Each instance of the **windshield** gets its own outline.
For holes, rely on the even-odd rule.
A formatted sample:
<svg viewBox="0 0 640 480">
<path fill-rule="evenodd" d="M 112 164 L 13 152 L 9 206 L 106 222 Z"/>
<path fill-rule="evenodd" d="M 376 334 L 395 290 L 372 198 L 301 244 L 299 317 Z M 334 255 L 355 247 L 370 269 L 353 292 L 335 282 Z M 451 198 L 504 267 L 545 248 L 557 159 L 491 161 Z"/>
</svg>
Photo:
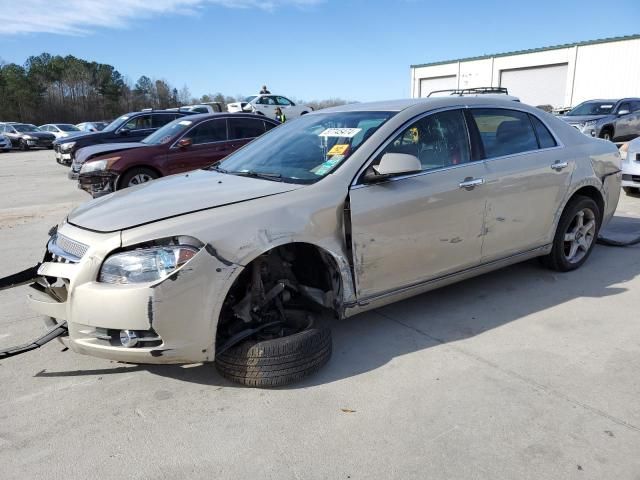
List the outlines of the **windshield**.
<svg viewBox="0 0 640 480">
<path fill-rule="evenodd" d="M 61 130 L 65 132 L 71 132 L 80 131 L 78 128 L 73 125 L 69 124 L 57 124 L 56 126 Z"/>
<path fill-rule="evenodd" d="M 244 99 L 244 103 L 245 102 L 249 103 L 256 98 L 258 97 L 254 95 L 255 96 L 249 96 Z"/>
<path fill-rule="evenodd" d="M 40 132 L 41 130 L 37 127 L 35 125 L 29 124 L 14 124 L 13 126 L 16 131 L 21 132 Z"/>
<path fill-rule="evenodd" d="M 114 131 L 120 126 L 127 120 L 131 117 L 128 115 L 124 115 L 114 120 L 103 129 L 103 131 L 109 132 L 110 131 Z"/>
<path fill-rule="evenodd" d="M 177 119 L 167 124 L 142 140 L 141 142 L 150 145 L 160 145 L 168 142 L 177 135 L 188 129 L 193 123 L 191 120 Z"/>
<path fill-rule="evenodd" d="M 586 102 L 579 105 L 570 111 L 566 114 L 567 116 L 600 115 L 606 115 L 611 113 L 614 106 L 614 102 Z"/>
<path fill-rule="evenodd" d="M 314 183 L 333 171 L 356 151 L 383 123 L 393 116 L 395 112 L 341 112 L 337 113 L 312 114 L 282 125 L 261 136 L 214 167 L 224 173 L 253 176 L 294 183 Z"/>
</svg>

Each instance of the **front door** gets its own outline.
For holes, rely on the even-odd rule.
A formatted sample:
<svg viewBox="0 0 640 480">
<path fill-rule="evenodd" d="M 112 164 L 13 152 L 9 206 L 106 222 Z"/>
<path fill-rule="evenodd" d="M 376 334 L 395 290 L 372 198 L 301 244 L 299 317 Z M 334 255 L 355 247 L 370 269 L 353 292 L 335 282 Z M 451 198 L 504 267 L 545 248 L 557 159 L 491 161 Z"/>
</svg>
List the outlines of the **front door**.
<svg viewBox="0 0 640 480">
<path fill-rule="evenodd" d="M 484 181 L 485 167 L 482 161 L 472 161 L 464 116 L 461 110 L 449 110 L 425 116 L 402 131 L 377 154 L 371 165 L 377 164 L 384 153 L 402 153 L 414 155 L 421 161 L 422 172 L 379 183 L 359 183 L 350 190 L 350 201 L 352 232 L 352 245 L 358 297 L 363 299 L 435 278 L 477 265 L 480 261 L 485 203 Z"/>
<path fill-rule="evenodd" d="M 539 118 L 522 111 L 507 109 L 472 109 L 470 113 L 477 126 L 484 149 L 487 172 L 484 186 L 487 197 L 485 220 L 485 233 L 482 251 L 482 261 L 487 262 L 543 246 L 551 241 L 555 216 L 567 192 L 575 165 L 574 159 L 566 157 L 566 149 L 559 147 L 557 141 Z"/>
<path fill-rule="evenodd" d="M 180 147 L 177 143 L 172 146 L 167 156 L 167 169 L 172 174 L 198 169 L 211 165 L 219 161 L 229 153 L 229 143 L 227 140 L 227 128 L 226 119 L 222 118 L 203 122 L 195 126 L 184 134 L 181 139 L 191 139 L 191 146 Z"/>
</svg>

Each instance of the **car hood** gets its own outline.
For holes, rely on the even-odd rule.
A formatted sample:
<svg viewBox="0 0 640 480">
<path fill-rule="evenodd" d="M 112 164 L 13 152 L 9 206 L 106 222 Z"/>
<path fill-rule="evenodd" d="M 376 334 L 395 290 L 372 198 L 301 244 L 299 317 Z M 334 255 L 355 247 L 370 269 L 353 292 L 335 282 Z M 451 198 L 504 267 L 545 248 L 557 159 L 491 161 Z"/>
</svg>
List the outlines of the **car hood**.
<svg viewBox="0 0 640 480">
<path fill-rule="evenodd" d="M 55 137 L 52 133 L 46 132 L 37 132 L 33 131 L 35 132 L 21 132 L 20 135 L 23 136 L 27 135 L 32 137 L 44 139 L 51 139 L 51 140 L 55 139 Z"/>
<path fill-rule="evenodd" d="M 91 201 L 72 211 L 68 217 L 68 222 L 78 227 L 99 232 L 112 232 L 130 228 L 177 216 L 283 193 L 305 187 L 302 185 L 224 174 L 211 170 L 199 170 L 184 174 L 176 175 L 152 181 L 135 187 L 131 187 Z"/>
<path fill-rule="evenodd" d="M 560 117 L 563 120 L 569 123 L 583 123 L 588 121 L 599 120 L 607 117 L 610 115 L 591 115 L 573 116 L 569 116 L 565 115 Z"/>
<path fill-rule="evenodd" d="M 102 132 L 80 132 L 76 135 L 67 137 L 63 137 L 56 140 L 55 144 L 61 144 L 71 142 L 77 142 L 81 140 L 95 138 L 99 138 L 102 136 Z"/>
<path fill-rule="evenodd" d="M 132 142 L 130 143 L 115 143 L 99 144 L 80 148 L 76 153 L 75 158 L 75 163 L 83 163 L 89 159 L 96 156 L 119 151 L 142 147 L 147 147 L 150 145 L 138 142 Z"/>
</svg>

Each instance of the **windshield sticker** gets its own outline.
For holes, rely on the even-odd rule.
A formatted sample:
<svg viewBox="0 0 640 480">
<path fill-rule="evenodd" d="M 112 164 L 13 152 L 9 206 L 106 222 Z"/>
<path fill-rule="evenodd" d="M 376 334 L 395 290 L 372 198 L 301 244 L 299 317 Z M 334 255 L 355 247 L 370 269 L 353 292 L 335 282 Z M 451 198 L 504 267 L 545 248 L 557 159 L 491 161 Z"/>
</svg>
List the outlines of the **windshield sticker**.
<svg viewBox="0 0 640 480">
<path fill-rule="evenodd" d="M 336 144 L 328 151 L 327 156 L 340 155 L 345 155 L 350 145 L 348 144 Z"/>
<path fill-rule="evenodd" d="M 313 172 L 315 175 L 322 176 L 326 175 L 330 171 L 339 163 L 344 159 L 344 155 L 335 155 L 330 159 L 321 164 L 320 166 L 315 168 Z"/>
<path fill-rule="evenodd" d="M 184 120 L 179 122 L 179 125 L 188 126 L 192 124 L 192 123 L 193 122 Z"/>
<path fill-rule="evenodd" d="M 360 128 L 327 128 L 317 136 L 324 137 L 352 138 L 354 137 L 363 130 Z"/>
</svg>

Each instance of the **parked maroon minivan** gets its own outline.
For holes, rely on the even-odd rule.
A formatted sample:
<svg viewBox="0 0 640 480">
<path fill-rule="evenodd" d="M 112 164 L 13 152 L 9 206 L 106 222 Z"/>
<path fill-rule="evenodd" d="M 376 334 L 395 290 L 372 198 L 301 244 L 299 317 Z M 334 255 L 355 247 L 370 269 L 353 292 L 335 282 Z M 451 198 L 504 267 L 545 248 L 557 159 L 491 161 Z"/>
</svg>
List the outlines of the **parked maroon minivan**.
<svg viewBox="0 0 640 480">
<path fill-rule="evenodd" d="M 78 178 L 79 187 L 91 194 L 95 198 L 125 188 L 143 183 L 160 177 L 184 172 L 212 165 L 255 138 L 280 124 L 266 117 L 252 114 L 241 114 L 219 113 L 193 115 L 176 119 L 156 131 L 138 143 L 118 144 L 86 147 L 87 151 L 81 153 L 87 160 L 80 166 Z"/>
</svg>

